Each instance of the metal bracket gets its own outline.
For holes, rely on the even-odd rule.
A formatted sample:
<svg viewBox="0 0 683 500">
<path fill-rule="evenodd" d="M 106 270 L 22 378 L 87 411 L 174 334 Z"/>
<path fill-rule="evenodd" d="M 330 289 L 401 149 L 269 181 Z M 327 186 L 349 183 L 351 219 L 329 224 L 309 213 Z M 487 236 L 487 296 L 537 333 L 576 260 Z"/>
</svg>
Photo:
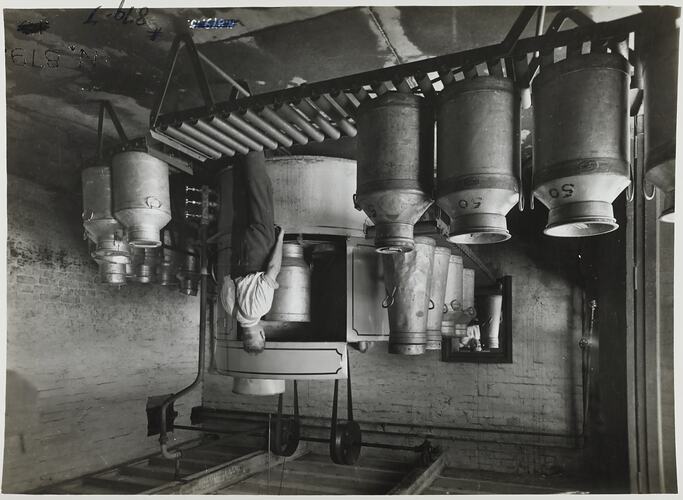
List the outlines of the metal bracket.
<svg viewBox="0 0 683 500">
<path fill-rule="evenodd" d="M 190 58 L 207 110 L 210 110 L 214 105 L 214 100 L 195 45 L 191 37 L 188 33 L 180 33 L 174 40 L 170 52 L 164 79 L 164 85 L 160 94 L 158 94 L 150 115 L 150 129 L 156 126 L 163 103 L 165 99 L 181 46 L 182 41 L 188 49 Z"/>
<path fill-rule="evenodd" d="M 120 121 L 110 102 L 106 100 L 100 100 L 100 105 L 98 121 L 98 138 L 96 155 L 98 161 L 103 159 L 104 128 L 104 124 L 105 110 L 116 129 L 121 144 L 128 142 L 128 139 Z"/>
<path fill-rule="evenodd" d="M 565 21 L 568 19 L 574 22 L 579 28 L 584 26 L 595 25 L 594 21 L 577 9 L 572 7 L 560 11 L 552 20 L 544 36 L 554 35 L 558 33 Z M 548 59 L 548 54 L 554 50 L 554 46 L 547 44 L 541 49 L 540 53 L 537 52 L 529 65 L 525 75 L 521 78 L 520 86 L 524 88 L 528 88 L 536 72 L 545 59 Z"/>
<path fill-rule="evenodd" d="M 498 280 L 495 276 L 485 264 L 478 257 L 470 248 L 464 245 L 458 244 L 454 245 L 466 256 L 489 278 L 492 283 L 497 284 Z"/>
<path fill-rule="evenodd" d="M 468 77 L 477 76 L 477 65 L 486 64 L 490 74 L 505 76 L 515 81 L 519 88 L 526 88 L 540 65 L 559 46 L 575 53 L 587 41 L 598 50 L 612 49 L 623 53 L 625 39 L 643 23 L 643 15 L 639 14 L 608 22 L 595 23 L 576 9 L 564 9 L 554 20 L 547 34 L 524 38 L 519 37 L 540 7 L 524 7 L 503 42 L 487 46 L 380 69 L 249 96 L 242 89 L 238 98 L 236 88 L 231 100 L 214 103 L 206 98 L 207 104 L 213 104 L 209 113 L 202 106 L 159 116 L 160 103 L 156 104 L 151 117 L 152 128 L 162 137 L 168 132 L 167 144 L 202 161 L 267 149 L 290 148 L 294 143 L 303 144 L 356 135 L 355 118 L 360 103 L 389 91 L 411 92 L 429 96 L 437 93 L 435 85 L 448 85 L 459 74 Z M 580 26 L 574 29 L 557 31 L 567 18 Z M 179 42 L 174 44 L 169 68 L 175 64 Z M 527 55 L 538 53 L 531 68 L 527 63 Z M 234 84 L 238 81 L 220 71 L 223 78 Z M 168 86 L 168 79 L 159 100 L 162 101 Z M 527 202 L 533 204 L 533 196 Z"/>
</svg>

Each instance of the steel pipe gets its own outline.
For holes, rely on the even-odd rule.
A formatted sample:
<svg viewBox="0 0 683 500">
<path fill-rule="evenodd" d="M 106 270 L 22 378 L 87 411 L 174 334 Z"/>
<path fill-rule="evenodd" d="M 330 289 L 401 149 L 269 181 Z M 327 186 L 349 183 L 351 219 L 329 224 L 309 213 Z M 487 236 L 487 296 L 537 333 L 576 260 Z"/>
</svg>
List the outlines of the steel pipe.
<svg viewBox="0 0 683 500">
<path fill-rule="evenodd" d="M 186 133 L 172 126 L 168 126 L 163 132 L 174 139 L 187 145 L 207 156 L 213 159 L 221 158 L 222 152 L 195 139 Z"/>
<path fill-rule="evenodd" d="M 243 144 L 223 133 L 202 120 L 198 120 L 194 125 L 198 130 L 211 137 L 220 143 L 224 144 L 228 148 L 242 154 L 247 154 L 250 150 Z"/>
<path fill-rule="evenodd" d="M 177 393 L 169 397 L 161 406 L 161 427 L 159 439 L 162 453 L 166 458 L 175 459 L 179 459 L 181 455 L 181 450 L 169 452 L 168 447 L 168 443 L 166 415 L 168 406 L 179 398 L 193 390 L 201 381 L 204 372 L 205 356 L 206 351 L 205 347 L 207 307 L 208 301 L 207 291 L 208 279 L 208 263 L 206 238 L 207 226 L 202 224 L 199 229 L 200 243 L 200 264 L 201 268 L 200 291 L 199 337 L 199 346 L 197 375 L 192 383 Z"/>
<path fill-rule="evenodd" d="M 276 110 L 279 113 L 286 119 L 297 125 L 309 138 L 316 142 L 321 142 L 325 140 L 325 135 L 311 125 L 312 124 L 298 112 L 292 108 L 290 104 L 284 104 Z"/>
<path fill-rule="evenodd" d="M 315 103 L 325 111 L 331 117 L 336 114 L 335 124 L 345 136 L 354 137 L 357 135 L 357 129 L 347 119 L 347 112 L 328 94 L 324 94 L 317 99 L 316 99 Z"/>
<path fill-rule="evenodd" d="M 192 137 L 203 144 L 224 154 L 231 157 L 235 155 L 235 149 L 228 147 L 200 129 L 199 130 L 198 121 L 195 126 L 188 123 L 182 123 L 179 128 L 180 131 Z"/>
<path fill-rule="evenodd" d="M 278 148 L 278 143 L 267 136 L 248 123 L 235 112 L 232 112 L 225 117 L 226 121 L 233 125 L 246 135 L 269 149 L 274 150 Z"/>
<path fill-rule="evenodd" d="M 261 130 L 272 139 L 284 147 L 291 147 L 293 143 L 292 139 L 284 134 L 268 123 L 251 110 L 247 109 L 244 113 L 244 118 L 253 125 Z"/>
<path fill-rule="evenodd" d="M 235 141 L 242 144 L 245 147 L 252 151 L 262 151 L 264 146 L 260 143 L 255 141 L 236 128 L 217 117 L 212 117 L 207 120 L 207 125 L 214 127 L 231 137 Z"/>
<path fill-rule="evenodd" d="M 324 132 L 326 136 L 335 140 L 339 139 L 341 137 L 341 133 L 325 118 L 319 110 L 314 107 L 309 98 L 306 98 L 295 104 L 294 106 L 298 108 L 306 115 Z"/>
<path fill-rule="evenodd" d="M 307 137 L 292 126 L 285 120 L 284 120 L 271 109 L 267 106 L 260 111 L 263 118 L 271 122 L 273 125 L 278 127 L 299 144 L 304 145 L 308 143 L 308 137 Z"/>
</svg>

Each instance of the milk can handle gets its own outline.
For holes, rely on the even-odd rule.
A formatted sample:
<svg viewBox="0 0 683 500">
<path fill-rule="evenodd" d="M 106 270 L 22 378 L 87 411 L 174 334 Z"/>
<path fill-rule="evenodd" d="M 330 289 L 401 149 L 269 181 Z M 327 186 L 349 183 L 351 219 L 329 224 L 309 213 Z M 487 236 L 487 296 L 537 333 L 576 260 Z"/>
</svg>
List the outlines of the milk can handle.
<svg viewBox="0 0 683 500">
<path fill-rule="evenodd" d="M 381 307 L 387 309 L 385 308 L 391 307 L 394 303 L 394 296 L 397 289 L 396 285 L 393 289 L 390 295 L 387 291 L 387 296 L 382 302 Z"/>
<path fill-rule="evenodd" d="M 430 297 L 429 302 L 429 310 L 433 310 L 435 308 L 435 304 L 433 300 Z"/>
<path fill-rule="evenodd" d="M 634 189 L 633 166 L 633 161 L 629 162 L 629 180 L 630 180 L 629 184 L 626 188 L 626 199 L 628 203 L 632 202 L 634 198 L 634 194 L 635 190 Z"/>
<path fill-rule="evenodd" d="M 460 310 L 462 306 L 461 306 L 460 302 L 455 299 L 453 300 L 452 300 L 450 304 L 451 308 L 455 311 Z"/>
<path fill-rule="evenodd" d="M 655 187 L 656 186 L 652 185 L 651 194 L 647 194 L 647 185 L 646 181 L 643 181 L 642 188 L 643 195 L 645 199 L 645 200 L 650 201 L 655 198 Z"/>
<path fill-rule="evenodd" d="M 448 312 L 448 307 L 444 302 L 443 307 L 443 312 L 444 314 Z"/>
</svg>

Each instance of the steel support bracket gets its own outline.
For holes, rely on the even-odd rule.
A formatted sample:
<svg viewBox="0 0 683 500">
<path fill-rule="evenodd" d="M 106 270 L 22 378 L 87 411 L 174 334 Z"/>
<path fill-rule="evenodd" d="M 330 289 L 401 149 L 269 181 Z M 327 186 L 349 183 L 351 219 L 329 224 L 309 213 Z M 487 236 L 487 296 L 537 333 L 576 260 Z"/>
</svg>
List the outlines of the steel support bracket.
<svg viewBox="0 0 683 500">
<path fill-rule="evenodd" d="M 201 64 L 200 58 L 195 45 L 189 33 L 181 33 L 175 37 L 170 52 L 164 78 L 164 84 L 160 93 L 158 93 L 150 115 L 150 128 L 154 128 L 157 123 L 163 103 L 165 99 L 181 47 L 181 43 L 184 43 L 188 50 L 190 58 L 194 71 L 207 111 L 210 111 L 214 105 L 214 99 L 205 73 Z"/>
</svg>

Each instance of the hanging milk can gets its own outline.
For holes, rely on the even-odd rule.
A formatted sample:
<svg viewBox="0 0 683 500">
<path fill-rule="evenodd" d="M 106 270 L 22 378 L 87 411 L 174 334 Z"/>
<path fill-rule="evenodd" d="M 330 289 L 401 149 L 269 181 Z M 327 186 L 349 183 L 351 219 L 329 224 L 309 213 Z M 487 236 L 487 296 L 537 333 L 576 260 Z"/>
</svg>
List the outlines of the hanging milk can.
<svg viewBox="0 0 683 500">
<path fill-rule="evenodd" d="M 449 241 L 456 243 L 473 244 L 496 243 L 510 238 L 505 216 L 519 199 L 519 185 L 515 170 L 516 105 L 513 80 L 494 76 L 483 76 L 452 83 L 439 95 L 437 113 L 437 203 L 452 218 Z"/>
<path fill-rule="evenodd" d="M 389 340 L 389 352 L 397 354 L 416 355 L 425 353 L 427 337 L 427 321 L 429 308 L 435 306 L 429 298 L 435 249 L 435 243 L 433 239 L 426 237 L 415 237 L 414 242 L 414 250 L 410 252 L 383 255 L 383 262 L 385 274 L 385 283 L 388 295 L 382 305 L 388 309 L 388 313 L 390 329 Z"/>
<path fill-rule="evenodd" d="M 357 179 L 355 202 L 376 226 L 375 245 L 378 252 L 386 253 L 409 252 L 414 248 L 413 237 L 414 224 L 433 202 L 431 195 L 433 184 L 433 117 L 423 98 L 415 95 L 395 92 L 388 92 L 381 96 L 364 102 L 358 110 Z"/>
<path fill-rule="evenodd" d="M 427 319 L 427 337 L 426 350 L 439 350 L 441 347 L 441 331 L 443 315 L 447 308 L 445 301 L 446 288 L 451 251 L 449 247 L 436 246 L 434 253 L 434 257 L 429 297 L 434 305 L 428 312 Z"/>
<path fill-rule="evenodd" d="M 157 247 L 161 245 L 160 236 L 160 231 L 171 219 L 171 210 L 168 171 L 168 167 L 166 163 L 146 153 L 137 151 L 126 151 L 115 155 L 112 160 L 112 174 L 113 208 L 115 217 L 125 226 L 130 245 L 142 247 Z"/>
<path fill-rule="evenodd" d="M 91 257 L 99 261 L 126 265 L 130 260 L 130 250 L 124 235 L 124 228 L 114 217 L 112 213 L 111 170 L 108 166 L 96 166 L 82 170 L 82 183 L 83 209 L 82 215 L 83 225 L 87 235 L 96 245 Z"/>
<path fill-rule="evenodd" d="M 461 256 L 452 254 L 449 259 L 446 287 L 444 299 L 445 309 L 442 318 L 441 333 L 442 337 L 451 337 L 455 335 L 455 320 L 459 318 L 462 313 L 463 291 L 463 260 Z"/>
<path fill-rule="evenodd" d="M 629 184 L 629 79 L 630 69 L 628 61 L 616 53 L 592 53 L 573 56 L 542 68 L 539 76 L 533 80 L 532 97 L 534 111 L 533 194 L 549 208 L 548 224 L 543 232 L 549 236 L 566 237 L 580 237 L 597 235 L 613 231 L 618 227 L 611 204 Z"/>
</svg>

